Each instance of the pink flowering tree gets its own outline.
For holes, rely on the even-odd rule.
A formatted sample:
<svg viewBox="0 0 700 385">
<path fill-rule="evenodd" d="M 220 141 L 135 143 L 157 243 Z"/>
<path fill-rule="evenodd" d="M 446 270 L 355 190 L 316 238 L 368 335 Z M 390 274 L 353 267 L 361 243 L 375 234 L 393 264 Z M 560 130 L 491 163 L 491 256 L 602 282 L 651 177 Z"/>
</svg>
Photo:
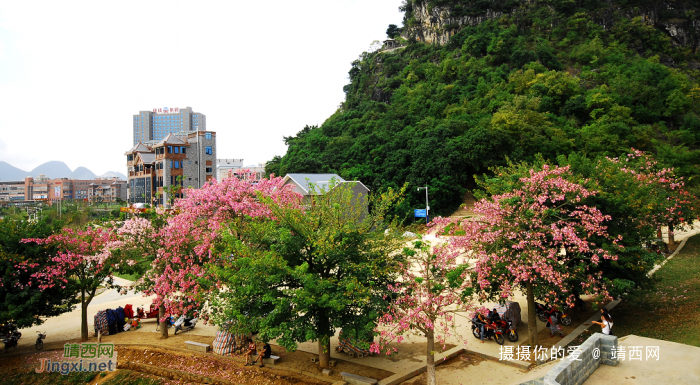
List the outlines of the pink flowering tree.
<svg viewBox="0 0 700 385">
<path fill-rule="evenodd" d="M 674 168 L 663 167 L 652 157 L 648 153 L 633 149 L 630 153 L 623 157 L 617 158 L 606 158 L 605 162 L 610 163 L 623 173 L 631 176 L 638 186 L 638 190 L 644 192 L 643 201 L 640 206 L 644 208 L 646 214 L 640 218 L 640 225 L 652 226 L 658 228 L 662 226 L 668 226 L 669 234 L 669 247 L 675 247 L 675 240 L 673 235 L 674 229 L 690 224 L 698 217 L 695 209 L 697 200 L 686 188 L 684 178 L 677 175 Z"/>
<path fill-rule="evenodd" d="M 585 205 L 581 202 L 595 193 L 574 182 L 569 167 L 552 167 L 544 165 L 541 171 L 530 171 L 529 176 L 520 178 L 510 192 L 477 202 L 474 208 L 478 218 L 453 224 L 449 231 L 453 236 L 450 240 L 451 247 L 461 251 L 469 252 L 474 260 L 474 284 L 482 300 L 505 299 L 513 296 L 518 289 L 525 291 L 527 297 L 528 315 L 528 330 L 531 346 L 538 345 L 537 335 L 535 301 L 536 297 L 551 303 L 561 303 L 563 294 L 565 304 L 573 306 L 572 284 L 583 294 L 596 296 L 600 300 L 609 298 L 607 282 L 597 267 L 601 260 L 618 258 L 602 247 L 603 242 L 617 243 L 618 239 L 610 240 L 604 223 L 611 218 L 604 215 L 596 208 Z M 438 226 L 446 227 L 454 221 L 439 220 Z"/>
<path fill-rule="evenodd" d="M 80 297 L 81 309 L 81 341 L 87 341 L 88 337 L 87 308 L 94 297 L 98 287 L 102 285 L 110 285 L 115 272 L 121 263 L 134 263 L 130 260 L 124 260 L 112 254 L 111 248 L 116 239 L 114 229 L 107 227 L 88 227 L 82 230 L 65 229 L 60 233 L 41 239 L 32 238 L 21 240 L 26 243 L 35 243 L 55 248 L 56 254 L 50 257 L 51 263 L 46 266 L 44 270 L 34 273 L 32 277 L 42 289 L 55 288 L 67 289 L 73 288 Z"/>
<path fill-rule="evenodd" d="M 185 198 L 176 200 L 171 214 L 166 220 L 166 224 L 151 239 L 157 239 L 159 244 L 151 263 L 151 268 L 145 275 L 141 287 L 146 295 L 157 295 L 156 303 L 161 306 L 161 319 L 168 315 L 190 313 L 195 310 L 200 310 L 210 294 L 222 286 L 210 272 L 209 266 L 219 264 L 225 259 L 236 256 L 222 255 L 214 249 L 222 235 L 238 237 L 237 232 L 245 231 L 247 222 L 272 218 L 272 213 L 266 205 L 261 202 L 261 198 L 268 198 L 280 205 L 301 207 L 301 196 L 293 191 L 291 186 L 284 186 L 281 178 L 262 179 L 254 183 L 246 179 L 239 180 L 235 177 L 230 177 L 219 182 L 215 180 L 206 184 L 200 189 L 184 189 Z M 167 329 L 163 335 L 167 337 Z"/>
<path fill-rule="evenodd" d="M 388 354 L 395 353 L 397 348 L 389 348 L 388 343 L 395 341 L 400 343 L 406 334 L 417 334 L 426 338 L 427 376 L 427 383 L 431 385 L 436 384 L 434 355 L 436 341 L 444 350 L 446 338 L 452 337 L 461 338 L 456 331 L 456 320 L 460 317 L 466 317 L 468 313 L 473 311 L 473 306 L 471 301 L 472 289 L 468 274 L 467 265 L 459 263 L 458 259 L 460 252 L 444 247 L 433 248 L 421 239 L 414 241 L 412 247 L 403 248 L 404 259 L 399 265 L 399 281 L 388 287 L 396 296 L 389 309 L 379 320 L 377 330 L 380 336 L 379 341 L 372 344 L 371 351 L 377 353 L 383 350 Z"/>
</svg>

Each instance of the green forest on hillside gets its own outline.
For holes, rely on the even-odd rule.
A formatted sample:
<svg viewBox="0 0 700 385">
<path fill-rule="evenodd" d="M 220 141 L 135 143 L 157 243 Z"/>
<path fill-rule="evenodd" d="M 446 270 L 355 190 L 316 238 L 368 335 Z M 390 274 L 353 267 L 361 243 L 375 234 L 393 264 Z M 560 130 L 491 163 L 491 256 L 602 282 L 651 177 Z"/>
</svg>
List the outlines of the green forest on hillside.
<svg viewBox="0 0 700 385">
<path fill-rule="evenodd" d="M 349 180 L 359 180 L 375 191 L 408 183 L 410 194 L 404 209 L 424 207 L 424 193 L 412 187 L 429 185 L 432 211 L 447 216 L 460 204 L 465 189 L 474 188 L 474 175 L 488 173 L 490 168 L 511 162 L 533 161 L 538 154 L 552 160 L 575 152 L 593 158 L 601 156 L 618 156 L 634 148 L 650 152 L 664 165 L 677 167 L 681 176 L 691 177 L 700 174 L 700 103 L 698 37 L 694 35 L 694 46 L 673 44 L 670 35 L 639 17 L 615 16 L 615 24 L 606 30 L 595 19 L 615 7 L 639 7 L 655 3 L 650 1 L 540 1 L 525 7 L 518 1 L 469 1 L 429 0 L 428 7 L 449 7 L 453 16 L 484 14 L 486 9 L 507 10 L 519 6 L 518 11 L 471 26 L 447 25 L 456 32 L 444 46 L 416 41 L 413 31 L 420 26 L 412 11 L 421 0 L 409 0 L 402 6 L 405 16 L 401 41 L 406 47 L 389 52 L 363 53 L 351 66 L 344 104 L 319 127 L 305 127 L 294 136 L 284 138 L 289 151 L 268 163 L 267 172 L 279 175 L 295 172 L 334 172 Z M 679 11 L 684 20 L 694 20 L 700 9 Z"/>
</svg>

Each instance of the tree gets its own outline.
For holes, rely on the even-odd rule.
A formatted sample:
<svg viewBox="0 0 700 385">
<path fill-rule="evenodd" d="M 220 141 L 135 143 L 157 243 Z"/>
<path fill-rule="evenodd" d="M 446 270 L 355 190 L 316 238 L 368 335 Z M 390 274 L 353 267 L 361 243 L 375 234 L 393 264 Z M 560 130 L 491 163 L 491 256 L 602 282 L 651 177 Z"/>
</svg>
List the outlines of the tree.
<svg viewBox="0 0 700 385">
<path fill-rule="evenodd" d="M 160 318 L 176 314 L 185 314 L 202 308 L 211 294 L 219 285 L 216 278 L 209 273 L 209 266 L 222 263 L 223 256 L 216 251 L 215 246 L 227 232 L 231 224 L 258 218 L 269 218 L 273 213 L 260 199 L 268 198 L 281 204 L 299 207 L 301 203 L 301 196 L 282 184 L 282 178 L 263 179 L 254 184 L 247 180 L 240 180 L 235 177 L 229 177 L 220 182 L 214 181 L 208 183 L 199 189 L 184 189 L 185 198 L 176 200 L 170 215 L 160 218 L 166 222 L 156 226 L 157 233 L 145 242 L 157 242 L 154 256 L 139 288 L 146 296 L 157 295 L 155 302 L 161 309 Z M 162 336 L 167 337 L 167 332 Z"/>
<path fill-rule="evenodd" d="M 49 257 L 51 263 L 47 265 L 40 271 L 35 272 L 31 276 L 41 289 L 61 289 L 73 295 L 80 295 L 81 311 L 81 341 L 87 341 L 88 337 L 87 310 L 89 304 L 94 297 L 98 287 L 102 285 L 111 285 L 114 271 L 118 269 L 120 262 L 131 264 L 135 261 L 128 260 L 124 261 L 112 254 L 110 250 L 111 245 L 115 240 L 115 233 L 112 228 L 104 227 L 88 227 L 83 230 L 79 229 L 75 230 L 66 228 L 60 233 L 44 238 L 34 238 L 22 239 L 23 243 L 34 243 L 48 246 L 56 250 L 56 254 Z M 22 263 L 22 269 L 28 269 L 32 267 L 29 263 Z"/>
<path fill-rule="evenodd" d="M 554 304 L 574 306 L 573 288 L 586 295 L 594 295 L 600 300 L 609 298 L 608 283 L 597 268 L 601 261 L 618 257 L 604 249 L 602 242 L 618 243 L 619 238 L 611 241 L 603 224 L 611 218 L 602 214 L 597 208 L 588 206 L 583 203 L 586 198 L 597 193 L 570 181 L 572 177 L 569 167 L 551 167 L 544 165 L 541 171 L 531 171 L 529 176 L 520 179 L 511 192 L 478 201 L 473 208 L 479 219 L 462 221 L 453 226 L 450 232 L 455 235 L 459 229 L 465 234 L 452 236 L 449 243 L 457 250 L 471 252 L 476 260 L 473 278 L 482 299 L 509 298 L 518 287 L 526 292 L 528 311 L 528 330 L 531 346 L 537 345 L 535 297 Z M 442 227 L 454 222 L 443 219 Z"/>
<path fill-rule="evenodd" d="M 386 33 L 387 37 L 391 39 L 394 39 L 401 34 L 401 30 L 397 25 L 391 24 L 387 28 Z"/>
<path fill-rule="evenodd" d="M 427 243 L 420 239 L 413 242 L 412 247 L 403 248 L 403 260 L 400 264 L 399 281 L 388 288 L 397 295 L 389 309 L 379 320 L 380 341 L 372 344 L 371 351 L 378 353 L 384 348 L 389 355 L 393 350 L 386 349 L 388 343 L 395 340 L 401 342 L 404 334 L 411 333 L 423 334 L 427 341 L 427 384 L 432 385 L 436 384 L 434 356 L 435 352 L 435 341 L 443 345 L 444 350 L 445 339 L 451 336 L 460 337 L 456 330 L 456 318 L 472 310 L 471 300 L 472 290 L 466 265 L 459 265 L 457 258 L 459 254 L 444 247 L 434 249 Z"/>
<path fill-rule="evenodd" d="M 32 279 L 32 275 L 44 270 L 52 262 L 42 246 L 20 242 L 24 238 L 44 238 L 50 236 L 60 230 L 60 222 L 52 220 L 43 214 L 34 223 L 24 219 L 12 219 L 8 218 L 0 219 L 0 322 L 4 323 L 9 320 L 15 320 L 20 328 L 41 324 L 45 321 L 41 318 L 56 316 L 72 310 L 78 301 L 74 289 L 65 290 L 57 287 L 43 289 Z M 50 249 L 50 254 L 56 251 Z"/>
<path fill-rule="evenodd" d="M 628 153 L 616 158 L 605 157 L 594 159 L 576 153 L 558 157 L 559 166 L 570 166 L 571 174 L 564 176 L 572 182 L 582 184 L 585 188 L 598 192 L 584 199 L 581 203 L 598 209 L 601 213 L 615 219 L 606 223 L 608 235 L 615 240 L 621 238 L 616 245 L 602 244 L 612 253 L 619 258 L 600 261 L 598 268 L 613 284 L 608 288 L 611 295 L 619 297 L 636 288 L 650 288 L 654 281 L 647 274 L 662 257 L 650 248 L 644 246 L 657 237 L 657 230 L 674 218 L 679 223 L 691 223 L 698 216 L 693 209 L 695 200 L 685 188 L 683 178 L 676 176 L 676 169 L 661 167 L 649 154 L 633 149 Z M 552 165 L 540 157 L 532 163 L 520 163 L 492 169 L 494 176 L 484 176 L 477 179 L 477 183 L 484 190 L 476 194 L 487 196 L 504 194 L 518 187 L 521 178 L 526 177 L 531 170 L 541 171 L 544 165 Z M 669 216 L 669 212 L 676 212 L 675 216 Z"/>
<path fill-rule="evenodd" d="M 137 215 L 126 221 L 117 231 L 117 240 L 111 243 L 113 255 L 118 255 L 121 259 L 133 261 L 133 263 L 119 265 L 119 272 L 123 274 L 130 274 L 142 277 L 153 267 L 153 263 L 161 246 L 160 230 L 165 226 L 165 212 L 157 209 L 151 216 L 150 220 Z M 152 282 L 139 278 L 133 286 L 133 290 L 143 292 L 151 288 Z M 160 303 L 159 310 L 159 323 L 165 320 L 165 308 L 161 301 L 155 301 Z M 161 327 L 162 338 L 168 338 L 168 327 Z M 118 285 L 114 285 L 118 290 L 123 289 Z"/>
<path fill-rule="evenodd" d="M 395 281 L 395 264 L 392 255 L 401 241 L 391 231 L 385 235 L 385 229 L 391 226 L 384 215 L 402 196 L 403 191 L 389 191 L 372 200 L 367 210 L 367 203 L 363 197 L 354 195 L 348 183 L 336 184 L 331 182 L 328 190 L 323 189 L 312 196 L 308 206 L 302 207 L 276 202 L 269 198 L 261 199 L 273 214 L 268 220 L 230 223 L 224 238 L 223 263 L 215 266 L 213 271 L 225 289 L 220 290 L 212 300 L 215 322 L 220 325 L 232 319 L 231 330 L 238 333 L 258 331 L 263 340 L 276 339 L 279 344 L 290 350 L 296 350 L 297 343 L 310 340 L 319 342 L 319 367 L 328 368 L 330 358 L 330 339 L 339 328 L 351 332 L 359 339 L 371 339 L 376 320 L 387 305 L 390 292 L 387 286 Z"/>
</svg>

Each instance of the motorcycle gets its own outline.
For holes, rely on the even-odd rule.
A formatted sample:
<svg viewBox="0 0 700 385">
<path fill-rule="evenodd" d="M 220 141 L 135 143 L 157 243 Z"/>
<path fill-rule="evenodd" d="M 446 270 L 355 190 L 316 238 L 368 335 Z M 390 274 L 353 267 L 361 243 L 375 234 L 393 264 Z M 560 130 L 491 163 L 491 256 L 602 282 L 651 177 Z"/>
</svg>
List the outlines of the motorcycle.
<svg viewBox="0 0 700 385">
<path fill-rule="evenodd" d="M 499 345 L 503 345 L 505 341 L 503 330 L 494 323 L 486 323 L 484 329 L 484 337 L 487 338 L 493 337 Z M 479 339 L 481 338 L 480 326 L 484 323 L 475 317 L 471 320 L 472 324 L 472 332 L 474 336 Z"/>
<path fill-rule="evenodd" d="M 572 318 L 567 314 L 554 308 L 553 312 L 551 306 L 546 306 L 536 302 L 536 310 L 538 319 L 543 322 L 548 322 L 548 319 L 551 313 L 555 313 L 557 318 L 565 326 L 569 326 L 572 322 Z"/>
<path fill-rule="evenodd" d="M 187 331 L 191 330 L 195 327 L 198 320 L 199 320 L 199 316 L 195 316 L 194 318 L 190 319 L 186 319 L 184 315 L 182 315 L 173 325 L 175 329 L 174 330 L 174 334 L 177 334 L 178 331 Z"/>
<path fill-rule="evenodd" d="M 17 347 L 17 342 L 20 337 L 21 337 L 21 333 L 20 333 L 16 331 L 7 336 L 3 339 L 5 350 L 5 352 L 8 352 L 10 348 L 15 347 Z"/>
<path fill-rule="evenodd" d="M 43 347 L 43 341 L 46 337 L 47 332 L 42 333 L 39 331 L 37 331 L 38 335 L 36 340 L 35 345 L 36 350 L 41 350 Z"/>
<path fill-rule="evenodd" d="M 512 321 L 510 319 L 506 320 L 501 319 L 494 322 L 494 324 L 503 331 L 505 331 L 505 335 L 508 340 L 512 342 L 518 342 L 519 336 L 513 325 Z"/>
</svg>

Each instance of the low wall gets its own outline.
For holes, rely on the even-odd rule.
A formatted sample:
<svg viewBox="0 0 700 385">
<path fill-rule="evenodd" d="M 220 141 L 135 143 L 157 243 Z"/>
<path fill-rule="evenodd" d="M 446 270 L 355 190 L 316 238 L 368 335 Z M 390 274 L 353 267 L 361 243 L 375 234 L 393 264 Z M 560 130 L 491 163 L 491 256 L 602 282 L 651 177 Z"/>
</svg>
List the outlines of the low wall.
<svg viewBox="0 0 700 385">
<path fill-rule="evenodd" d="M 580 347 L 580 352 L 577 359 L 573 360 L 571 355 L 565 357 L 542 378 L 526 382 L 521 385 L 582 385 L 594 371 L 602 364 L 617 366 L 619 362 L 619 357 L 613 357 L 613 350 L 617 350 L 618 346 L 618 341 L 616 336 L 611 336 L 600 333 L 595 333 L 584 342 Z"/>
</svg>

